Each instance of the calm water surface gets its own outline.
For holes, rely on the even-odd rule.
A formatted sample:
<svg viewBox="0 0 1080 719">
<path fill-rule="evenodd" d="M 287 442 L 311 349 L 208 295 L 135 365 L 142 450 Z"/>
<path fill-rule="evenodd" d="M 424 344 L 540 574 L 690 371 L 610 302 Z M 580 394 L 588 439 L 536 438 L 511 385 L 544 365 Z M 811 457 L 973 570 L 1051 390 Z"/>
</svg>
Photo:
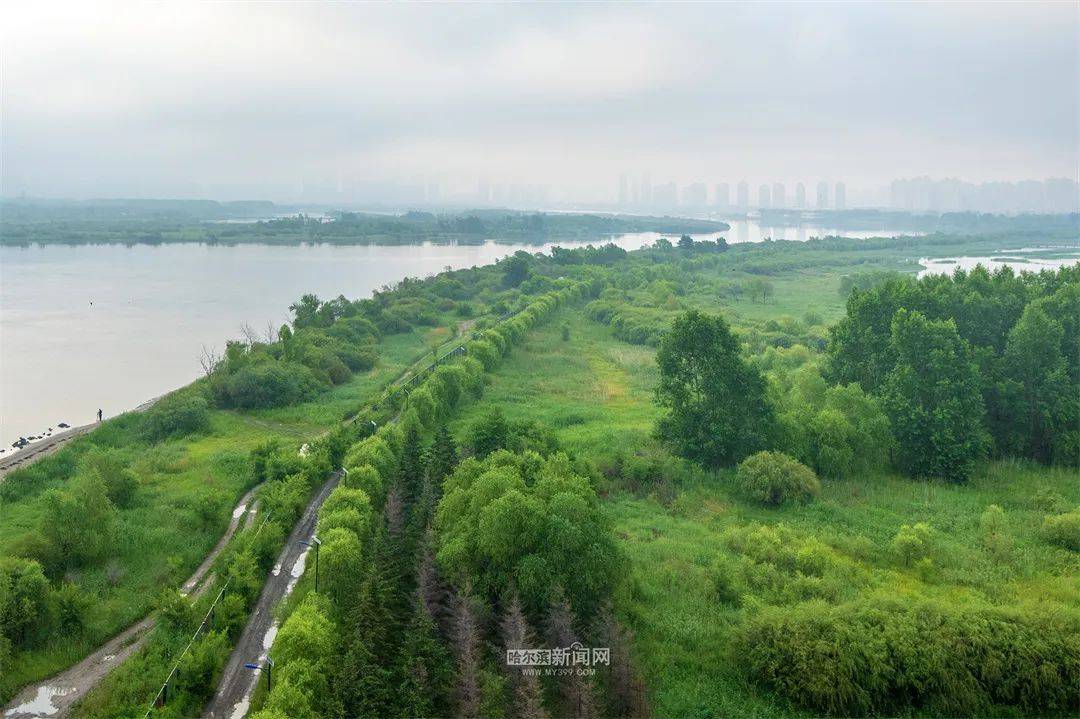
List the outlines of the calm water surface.
<svg viewBox="0 0 1080 719">
<path fill-rule="evenodd" d="M 408 276 L 426 276 L 449 267 L 460 268 L 490 263 L 518 250 L 549 252 L 551 245 L 519 245 L 490 243 L 479 245 L 348 246 L 214 246 L 191 244 L 128 247 L 120 245 L 0 247 L 0 447 L 11 452 L 11 444 L 21 436 L 39 435 L 62 421 L 74 426 L 92 421 L 99 407 L 110 417 L 195 379 L 200 373 L 198 358 L 203 345 L 221 348 L 225 339 L 240 337 L 239 327 L 246 322 L 260 332 L 269 322 L 278 326 L 288 318 L 288 305 L 309 291 L 327 299 L 342 294 L 353 300 Z M 758 241 L 766 236 L 805 240 L 814 230 L 777 231 L 744 221 L 723 234 L 729 242 Z M 657 239 L 656 232 L 621 235 L 613 241 L 627 249 L 636 249 Z M 717 235 L 696 235 L 701 240 Z"/>
</svg>

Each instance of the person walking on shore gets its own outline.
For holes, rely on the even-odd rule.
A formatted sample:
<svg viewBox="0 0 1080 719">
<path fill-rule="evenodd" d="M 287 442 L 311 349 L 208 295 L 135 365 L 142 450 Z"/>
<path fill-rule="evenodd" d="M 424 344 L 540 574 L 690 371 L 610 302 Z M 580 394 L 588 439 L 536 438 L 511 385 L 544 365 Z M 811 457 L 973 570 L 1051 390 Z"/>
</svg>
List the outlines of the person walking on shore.
<svg viewBox="0 0 1080 719">
<path fill-rule="evenodd" d="M 99 424 L 102 420 L 103 414 L 102 409 L 99 408 L 97 411 L 97 416 Z"/>
</svg>

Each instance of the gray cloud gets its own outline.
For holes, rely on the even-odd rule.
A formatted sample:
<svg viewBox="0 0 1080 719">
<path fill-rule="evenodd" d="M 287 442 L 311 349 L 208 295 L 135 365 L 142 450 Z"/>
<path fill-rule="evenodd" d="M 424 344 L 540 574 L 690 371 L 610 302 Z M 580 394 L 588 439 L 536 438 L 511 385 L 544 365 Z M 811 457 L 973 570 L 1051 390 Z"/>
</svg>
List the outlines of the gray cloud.
<svg viewBox="0 0 1080 719">
<path fill-rule="evenodd" d="M 3 193 L 71 196 L 211 194 L 286 199 L 299 182 L 329 182 L 340 176 L 377 181 L 436 176 L 449 185 L 490 181 L 547 183 L 578 196 L 605 196 L 621 171 L 651 172 L 654 179 L 737 181 L 841 179 L 872 185 L 899 175 L 954 175 L 973 180 L 1075 175 L 1077 163 L 1078 9 L 1074 3 L 976 4 L 399 5 L 301 4 L 98 5 L 82 4 L 6 8 L 2 32 Z"/>
</svg>

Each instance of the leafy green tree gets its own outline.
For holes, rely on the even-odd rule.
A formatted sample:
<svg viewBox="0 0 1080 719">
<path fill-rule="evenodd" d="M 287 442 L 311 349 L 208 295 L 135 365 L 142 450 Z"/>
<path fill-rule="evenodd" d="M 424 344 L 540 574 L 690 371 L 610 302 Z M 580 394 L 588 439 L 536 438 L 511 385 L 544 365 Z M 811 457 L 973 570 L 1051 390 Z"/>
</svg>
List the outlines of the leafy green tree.
<svg viewBox="0 0 1080 719">
<path fill-rule="evenodd" d="M 661 377 L 656 392 L 657 402 L 667 411 L 657 424 L 657 435 L 673 446 L 678 454 L 711 467 L 729 465 L 766 446 L 774 425 L 773 409 L 767 399 L 765 382 L 760 372 L 742 358 L 738 341 L 723 318 L 690 311 L 678 317 L 663 338 L 657 356 Z"/>
<path fill-rule="evenodd" d="M 534 615 L 540 615 L 557 586 L 564 587 L 575 609 L 586 613 L 609 592 L 621 566 L 621 556 L 611 534 L 610 524 L 589 481 L 575 472 L 564 454 L 545 459 L 533 453 L 515 455 L 501 450 L 483 461 L 466 459 L 446 482 L 446 489 L 436 515 L 437 560 L 450 579 L 458 584 L 470 580 L 481 597 L 493 600 L 516 591 Z"/>
<path fill-rule="evenodd" d="M 1018 322 L 1009 333 L 1003 360 L 1004 372 L 1006 379 L 1005 395 L 1013 399 L 1010 445 L 1022 454 L 1047 464 L 1056 457 L 1076 464 L 1077 457 L 1069 457 L 1067 434 L 1077 432 L 1077 389 L 1069 380 L 1066 362 L 1061 350 L 1064 336 L 1063 328 L 1047 314 L 1039 302 L 1027 307 Z"/>
<path fill-rule="evenodd" d="M 495 451 L 506 447 L 508 442 L 509 428 L 503 413 L 496 407 L 474 422 L 468 429 L 468 443 L 476 456 L 482 458 Z"/>
<path fill-rule="evenodd" d="M 989 441 L 985 426 L 985 411 L 977 374 L 967 343 L 960 338 L 952 321 L 931 321 L 920 313 L 901 309 L 896 313 L 892 326 L 891 351 L 898 360 L 885 381 L 883 402 L 897 442 L 897 458 L 902 471 L 915 476 L 937 476 L 956 482 L 966 481 L 978 460 L 985 454 Z"/>
<path fill-rule="evenodd" d="M 318 320 L 318 314 L 320 302 L 317 296 L 313 294 L 305 294 L 300 299 L 289 306 L 289 310 L 293 313 L 294 317 L 293 322 L 293 327 L 298 330 L 307 327 L 315 326 Z"/>
<path fill-rule="evenodd" d="M 512 256 L 502 261 L 504 274 L 503 277 L 503 284 L 507 287 L 517 287 L 529 278 L 531 272 L 530 267 L 530 262 L 531 258 L 529 254 L 523 251 L 518 251 Z"/>
</svg>

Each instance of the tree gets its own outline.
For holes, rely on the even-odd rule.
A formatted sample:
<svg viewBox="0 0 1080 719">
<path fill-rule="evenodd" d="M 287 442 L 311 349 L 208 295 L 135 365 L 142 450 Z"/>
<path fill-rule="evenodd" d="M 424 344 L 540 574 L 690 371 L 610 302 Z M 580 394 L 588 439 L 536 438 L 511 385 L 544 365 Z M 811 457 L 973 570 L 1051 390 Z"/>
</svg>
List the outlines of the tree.
<svg viewBox="0 0 1080 719">
<path fill-rule="evenodd" d="M 575 719 L 587 719 L 595 715 L 595 699 L 592 683 L 588 677 L 574 673 L 559 678 L 558 688 L 562 702 L 561 715 Z M 547 645 L 553 648 L 568 648 L 579 641 L 574 628 L 574 613 L 563 592 L 559 591 L 553 599 L 548 609 L 545 631 Z"/>
<path fill-rule="evenodd" d="M 482 458 L 499 449 L 506 447 L 508 440 L 508 426 L 505 418 L 500 409 L 495 408 L 471 424 L 468 432 L 470 445 L 475 455 Z"/>
<path fill-rule="evenodd" d="M 1066 460 L 1068 453 L 1054 450 L 1061 447 L 1067 433 L 1076 430 L 1076 390 L 1069 381 L 1066 362 L 1061 350 L 1064 332 L 1060 324 L 1051 319 L 1039 303 L 1033 303 L 1026 308 L 1018 322 L 1009 333 L 1003 360 L 1006 383 L 1004 394 L 1010 398 L 1010 445 L 1016 450 L 1043 463 L 1049 463 L 1056 456 Z"/>
<path fill-rule="evenodd" d="M 588 478 L 578 475 L 567 457 L 561 453 L 545 459 L 532 452 L 516 454 L 500 450 L 483 461 L 467 458 L 446 482 L 446 492 L 436 513 L 439 565 L 456 585 L 470 581 L 481 598 L 495 601 L 516 591 L 532 616 L 542 614 L 556 587 L 563 587 L 576 610 L 585 613 L 610 591 L 621 568 L 622 557 L 612 537 L 609 521 Z"/>
<path fill-rule="evenodd" d="M 530 258 L 529 254 L 523 251 L 518 251 L 517 253 L 503 261 L 504 276 L 503 280 L 505 287 L 516 287 L 526 280 L 529 276 L 531 272 L 530 267 Z"/>
<path fill-rule="evenodd" d="M 456 597 L 454 605 L 453 644 L 457 651 L 457 668 L 456 695 L 458 703 L 458 716 L 464 718 L 477 717 L 480 709 L 481 697 L 480 674 L 481 652 L 481 637 L 475 602 L 467 588 Z"/>
<path fill-rule="evenodd" d="M 546 716 L 542 704 L 541 690 L 538 677 L 534 674 L 524 672 L 523 667 L 507 665 L 507 669 L 510 674 L 513 687 L 514 716 L 523 719 L 540 719 Z M 518 597 L 515 593 L 511 599 L 501 623 L 501 628 L 506 651 L 534 649 L 530 628 L 522 610 Z"/>
<path fill-rule="evenodd" d="M 693 249 L 694 245 L 694 241 L 692 237 L 687 234 L 683 234 L 678 241 L 678 245 L 679 249 L 688 251 Z"/>
<path fill-rule="evenodd" d="M 293 328 L 298 329 L 306 327 L 316 326 L 320 302 L 317 296 L 313 294 L 305 294 L 300 299 L 289 306 L 289 310 L 294 313 Z"/>
<path fill-rule="evenodd" d="M 453 667 L 449 653 L 439 640 L 435 621 L 422 602 L 418 602 L 414 609 L 413 617 L 402 642 L 399 671 L 402 681 L 400 691 L 398 715 L 408 717 L 448 716 L 448 693 L 453 681 Z"/>
<path fill-rule="evenodd" d="M 892 425 L 897 444 L 897 457 L 901 470 L 915 476 L 939 476 L 955 482 L 966 481 L 978 459 L 985 454 L 989 441 L 985 426 L 985 411 L 977 374 L 968 344 L 959 336 L 953 321 L 931 321 L 918 312 L 899 309 L 894 317 L 891 335 L 891 352 L 898 360 L 885 379 L 883 403 Z"/>
<path fill-rule="evenodd" d="M 773 410 L 766 397 L 766 385 L 761 373 L 742 358 L 738 341 L 723 318 L 690 311 L 677 318 L 662 340 L 657 356 L 661 377 L 656 392 L 657 402 L 668 411 L 657 424 L 658 436 L 672 445 L 678 454 L 710 467 L 729 465 L 766 446 L 774 424 Z"/>
</svg>

